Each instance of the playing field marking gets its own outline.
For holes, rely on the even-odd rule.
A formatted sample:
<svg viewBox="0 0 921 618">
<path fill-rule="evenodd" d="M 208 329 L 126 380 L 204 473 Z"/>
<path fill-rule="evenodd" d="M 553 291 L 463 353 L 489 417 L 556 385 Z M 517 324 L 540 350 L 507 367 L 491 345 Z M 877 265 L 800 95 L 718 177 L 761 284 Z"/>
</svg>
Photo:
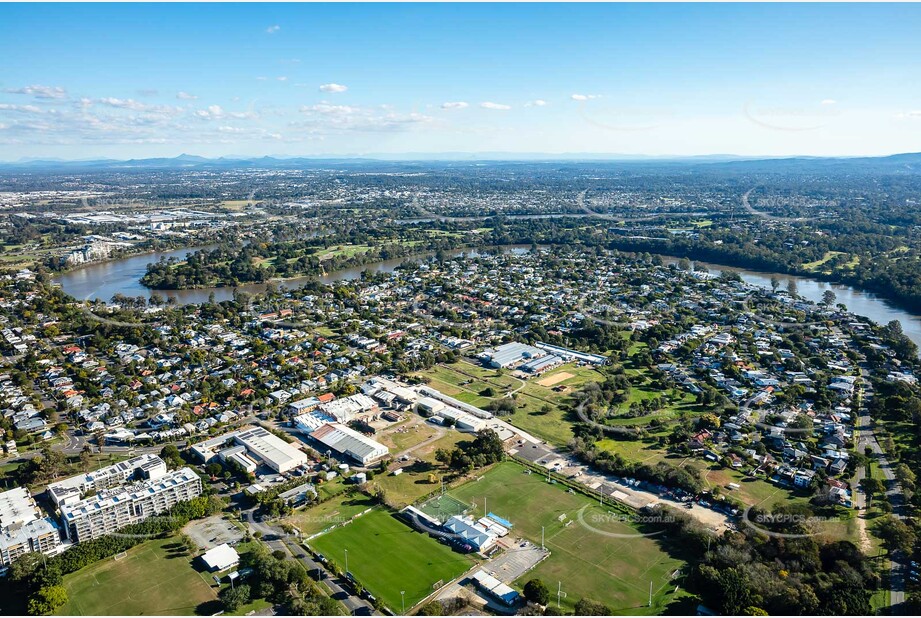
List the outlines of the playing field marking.
<svg viewBox="0 0 921 618">
<path fill-rule="evenodd" d="M 570 378 L 575 377 L 574 374 L 565 371 L 553 375 L 547 376 L 537 381 L 539 385 L 547 387 L 555 385 Z"/>
</svg>

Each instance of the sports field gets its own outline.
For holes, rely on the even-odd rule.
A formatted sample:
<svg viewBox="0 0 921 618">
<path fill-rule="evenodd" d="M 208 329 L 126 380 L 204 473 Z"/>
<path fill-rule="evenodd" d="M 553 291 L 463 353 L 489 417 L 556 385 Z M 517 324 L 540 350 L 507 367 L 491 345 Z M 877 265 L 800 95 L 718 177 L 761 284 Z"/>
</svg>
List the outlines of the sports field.
<svg viewBox="0 0 921 618">
<path fill-rule="evenodd" d="M 335 525 L 344 523 L 359 513 L 373 506 L 375 502 L 370 498 L 362 494 L 350 495 L 340 494 L 322 503 L 295 511 L 284 520 L 298 528 L 303 536 L 309 536 L 320 532 Z"/>
<path fill-rule="evenodd" d="M 406 611 L 434 591 L 432 585 L 441 580 L 447 582 L 459 576 L 473 566 L 473 559 L 455 552 L 426 535 L 414 530 L 385 510 L 374 510 L 348 524 L 310 541 L 309 545 L 345 570 L 345 550 L 348 550 L 348 569 L 363 586 L 398 614 L 402 609 L 400 592 L 405 591 Z"/>
<path fill-rule="evenodd" d="M 528 475 L 524 467 L 514 462 L 504 462 L 491 469 L 481 477 L 449 492 L 457 499 L 471 505 L 477 517 L 483 514 L 484 501 L 487 510 L 514 523 L 513 533 L 540 543 L 542 525 L 546 544 L 552 555 L 516 583 L 520 587 L 531 577 L 539 577 L 554 591 L 561 582 L 566 597 L 561 604 L 571 612 L 576 601 L 584 597 L 603 603 L 619 614 L 652 614 L 660 610 L 671 600 L 675 585 L 672 574 L 685 565 L 684 561 L 668 554 L 654 537 L 644 537 L 630 524 L 624 523 L 620 512 L 598 507 L 598 502 L 579 493 L 571 493 L 562 485 L 548 483 L 545 477 L 536 473 Z M 653 608 L 647 607 L 650 581 L 653 585 Z"/>
<path fill-rule="evenodd" d="M 121 559 L 107 558 L 63 577 L 70 601 L 59 609 L 58 615 L 195 615 L 197 605 L 217 599 L 217 595 L 206 580 L 210 580 L 210 574 L 200 573 L 193 568 L 191 556 L 179 554 L 172 547 L 177 544 L 176 538 L 150 540 L 131 549 Z"/>
</svg>

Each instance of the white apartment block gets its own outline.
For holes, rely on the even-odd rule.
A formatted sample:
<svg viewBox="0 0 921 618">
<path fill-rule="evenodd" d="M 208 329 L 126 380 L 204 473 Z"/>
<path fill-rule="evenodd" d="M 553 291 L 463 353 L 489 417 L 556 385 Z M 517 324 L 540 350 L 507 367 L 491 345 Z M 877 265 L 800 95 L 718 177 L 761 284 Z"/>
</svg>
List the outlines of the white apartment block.
<svg viewBox="0 0 921 618">
<path fill-rule="evenodd" d="M 93 496 L 72 504 L 63 504 L 60 508 L 66 537 L 73 542 L 80 542 L 111 534 L 122 528 L 167 511 L 179 502 L 190 500 L 202 494 L 202 480 L 191 468 L 185 467 L 154 479 L 150 479 L 121 487 L 103 489 Z"/>
<path fill-rule="evenodd" d="M 0 570 L 5 569 L 24 553 L 33 552 L 52 553 L 62 544 L 59 528 L 52 519 L 44 517 L 27 489 L 22 487 L 0 493 Z"/>
<path fill-rule="evenodd" d="M 78 475 L 49 485 L 48 492 L 49 496 L 56 506 L 60 507 L 65 504 L 74 504 L 80 501 L 90 491 L 98 492 L 105 489 L 122 485 L 132 479 L 138 479 L 155 480 L 167 474 L 167 467 L 164 461 L 156 455 L 150 454 L 146 454 L 85 474 Z"/>
</svg>

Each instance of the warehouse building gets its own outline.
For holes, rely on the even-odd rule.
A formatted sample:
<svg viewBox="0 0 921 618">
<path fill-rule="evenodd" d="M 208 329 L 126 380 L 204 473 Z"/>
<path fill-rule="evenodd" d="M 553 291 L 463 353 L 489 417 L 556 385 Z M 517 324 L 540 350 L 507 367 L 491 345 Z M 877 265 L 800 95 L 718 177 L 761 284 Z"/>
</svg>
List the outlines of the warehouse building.
<svg viewBox="0 0 921 618">
<path fill-rule="evenodd" d="M 367 381 L 361 388 L 363 393 L 371 397 L 385 405 L 397 409 L 404 409 L 413 405 L 418 398 L 418 394 L 412 389 L 396 381 L 380 377 L 374 377 Z"/>
<path fill-rule="evenodd" d="M 432 399 L 463 411 L 482 419 L 492 419 L 494 415 L 487 411 L 444 394 L 433 388 L 426 386 L 421 386 L 418 391 L 423 397 L 423 399 Z M 423 405 L 431 405 L 430 402 Z"/>
<path fill-rule="evenodd" d="M 510 342 L 497 347 L 485 350 L 480 356 L 481 361 L 488 366 L 496 368 L 506 368 L 515 366 L 521 363 L 547 355 L 546 351 L 539 348 L 522 343 L 516 342 Z"/>
<path fill-rule="evenodd" d="M 159 456 L 151 454 L 146 454 L 88 473 L 75 476 L 49 485 L 47 489 L 49 497 L 59 509 L 64 504 L 72 504 L 78 502 L 90 491 L 96 492 L 109 488 L 121 485 L 132 479 L 141 480 L 145 479 L 154 480 L 161 477 L 167 473 L 167 465 Z"/>
<path fill-rule="evenodd" d="M 538 375 L 563 364 L 566 361 L 561 357 L 554 354 L 550 354 L 542 357 L 531 360 L 519 366 L 520 370 L 531 374 Z"/>
<path fill-rule="evenodd" d="M 20 487 L 0 493 L 0 570 L 5 569 L 23 554 L 31 552 L 54 553 L 62 543 L 58 526 L 51 518 L 44 517 L 28 490 Z"/>
<path fill-rule="evenodd" d="M 179 502 L 190 500 L 202 494 L 201 478 L 191 469 L 186 467 L 152 480 L 147 480 L 121 487 L 105 489 L 91 497 L 75 503 L 61 505 L 61 513 L 66 537 L 74 542 L 81 542 L 113 533 L 122 528 L 167 511 Z"/>
<path fill-rule="evenodd" d="M 571 349 L 540 342 L 536 342 L 535 346 L 565 359 L 581 361 L 595 365 L 603 365 L 608 362 L 608 358 L 602 355 L 583 352 Z"/>
<path fill-rule="evenodd" d="M 294 445 L 283 440 L 261 427 L 250 427 L 238 431 L 227 433 L 194 445 L 190 449 L 205 463 L 217 458 L 224 462 L 229 459 L 238 463 L 250 472 L 255 470 L 254 464 L 264 464 L 278 473 L 284 473 L 309 462 L 309 457 Z M 234 447 L 243 447 L 242 451 Z"/>
<path fill-rule="evenodd" d="M 389 452 L 387 447 L 360 433 L 338 423 L 328 423 L 311 432 L 310 437 L 331 450 L 347 456 L 364 465 L 372 463 L 386 456 Z"/>
</svg>

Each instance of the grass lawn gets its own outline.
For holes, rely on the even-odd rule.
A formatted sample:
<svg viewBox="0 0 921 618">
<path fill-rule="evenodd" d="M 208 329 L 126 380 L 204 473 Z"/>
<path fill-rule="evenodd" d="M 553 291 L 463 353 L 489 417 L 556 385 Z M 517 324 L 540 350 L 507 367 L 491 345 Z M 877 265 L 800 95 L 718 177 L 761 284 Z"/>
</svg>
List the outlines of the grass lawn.
<svg viewBox="0 0 921 618">
<path fill-rule="evenodd" d="M 654 464 L 667 459 L 672 459 L 665 450 L 661 449 L 654 438 L 647 438 L 643 440 L 626 440 L 604 439 L 595 443 L 596 448 L 614 453 L 618 453 L 627 460 L 632 462 Z M 679 461 L 673 461 L 677 466 Z"/>
<path fill-rule="evenodd" d="M 320 504 L 296 511 L 285 520 L 299 529 L 304 536 L 309 536 L 321 532 L 331 526 L 348 520 L 352 517 L 372 506 L 375 502 L 370 498 L 362 494 L 357 494 L 350 496 L 342 494 Z"/>
<path fill-rule="evenodd" d="M 441 580 L 447 582 L 467 571 L 474 563 L 471 558 L 455 552 L 426 535 L 414 530 L 386 511 L 375 510 L 345 526 L 336 529 L 313 540 L 308 544 L 345 570 L 345 550 L 348 550 L 348 568 L 357 580 L 386 605 L 398 612 L 402 609 L 400 592 L 405 590 L 405 601 L 407 610 L 431 593 L 433 584 Z"/>
<path fill-rule="evenodd" d="M 526 473 L 524 467 L 514 462 L 505 462 L 495 466 L 479 478 L 451 491 L 450 495 L 474 507 L 475 516 L 483 515 L 484 500 L 488 510 L 514 523 L 513 533 L 540 544 L 542 527 L 551 556 L 516 582 L 520 588 L 529 578 L 538 577 L 554 590 L 558 581 L 567 595 L 563 600 L 564 610 L 572 611 L 575 603 L 583 597 L 604 603 L 617 613 L 634 614 L 654 614 L 672 601 L 675 583 L 671 575 L 686 564 L 683 559 L 667 553 L 656 538 L 640 536 L 635 527 L 620 520 L 620 515 L 599 507 L 596 501 L 578 493 L 570 493 L 561 485 L 547 483 L 544 477 Z M 653 583 L 653 607 L 647 607 L 650 581 Z M 579 512 L 587 526 L 579 521 Z M 606 536 L 605 532 L 624 536 Z"/>
<path fill-rule="evenodd" d="M 394 453 L 399 453 L 435 436 L 438 431 L 432 424 L 423 422 L 419 423 L 410 423 L 403 421 L 392 430 L 388 428 L 387 433 L 380 433 L 374 437 L 377 441 L 386 446 Z"/>
<path fill-rule="evenodd" d="M 372 248 L 367 245 L 343 245 L 334 247 L 328 248 L 317 254 L 317 257 L 322 261 L 333 257 L 340 256 L 351 257 L 368 251 Z"/>
<path fill-rule="evenodd" d="M 839 255 L 843 255 L 845 253 L 837 251 L 827 251 L 821 259 L 808 263 L 804 263 L 802 266 L 807 269 L 813 271 L 817 270 L 827 262 L 833 258 Z"/>
<path fill-rule="evenodd" d="M 211 575 L 193 568 L 191 556 L 174 553 L 172 546 L 178 542 L 175 537 L 148 541 L 129 550 L 123 559 L 107 558 L 64 577 L 64 582 L 70 601 L 58 611 L 58 615 L 195 615 L 198 605 L 217 599 L 216 591 L 211 587 Z"/>
<path fill-rule="evenodd" d="M 398 507 L 406 506 L 440 487 L 440 480 L 446 471 L 441 464 L 435 461 L 435 453 L 438 449 L 451 450 L 460 442 L 473 440 L 474 436 L 454 430 L 450 430 L 441 438 L 413 452 L 412 457 L 421 460 L 417 462 L 404 462 L 402 474 L 395 476 L 390 473 L 377 475 L 371 482 L 381 487 L 385 492 L 389 503 Z M 435 475 L 435 482 L 430 482 L 430 475 Z"/>
<path fill-rule="evenodd" d="M 798 492 L 775 484 L 763 478 L 751 478 L 738 471 L 716 465 L 710 465 L 704 473 L 704 480 L 711 489 L 719 488 L 721 494 L 733 497 L 750 506 L 757 505 L 764 507 L 770 507 L 776 504 L 808 503 L 811 496 L 810 492 Z M 736 490 L 727 490 L 728 483 L 740 484 L 740 488 Z"/>
<path fill-rule="evenodd" d="M 346 478 L 342 476 L 338 476 L 330 481 L 318 485 L 317 490 L 320 498 L 324 499 L 333 497 L 344 493 L 349 487 L 346 483 Z"/>
<path fill-rule="evenodd" d="M 485 408 L 493 399 L 503 397 L 508 393 L 517 391 L 516 411 L 502 419 L 556 446 L 566 446 L 572 438 L 572 419 L 559 406 L 567 401 L 573 391 L 586 382 L 603 380 L 601 374 L 591 367 L 580 367 L 573 363 L 563 365 L 538 377 L 523 380 L 502 372 L 465 362 L 439 365 L 417 374 L 428 378 L 430 386 L 447 395 L 476 406 Z M 572 376 L 550 386 L 542 386 L 540 382 L 565 373 Z M 496 395 L 492 398 L 481 394 L 488 388 L 492 388 Z M 566 389 L 561 391 L 553 390 L 559 387 Z"/>
</svg>

